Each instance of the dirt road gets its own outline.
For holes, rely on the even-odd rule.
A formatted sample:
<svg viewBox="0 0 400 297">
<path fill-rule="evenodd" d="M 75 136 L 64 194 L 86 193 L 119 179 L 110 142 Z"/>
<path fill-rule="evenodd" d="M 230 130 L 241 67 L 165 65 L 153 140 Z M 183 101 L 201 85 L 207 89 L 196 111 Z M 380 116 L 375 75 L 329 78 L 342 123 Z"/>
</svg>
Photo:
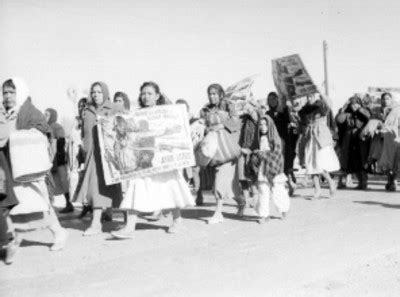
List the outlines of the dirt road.
<svg viewBox="0 0 400 297">
<path fill-rule="evenodd" d="M 373 190 L 365 192 L 350 190 L 339 191 L 335 198 L 311 201 L 304 197 L 312 193 L 310 189 L 297 190 L 299 196 L 292 198 L 292 210 L 285 222 L 275 218 L 265 225 L 258 225 L 251 217 L 252 209 L 247 209 L 245 221 L 236 219 L 234 203 L 229 201 L 224 209 L 226 217 L 224 223 L 217 225 L 206 225 L 202 219 L 212 214 L 213 200 L 211 196 L 206 196 L 207 206 L 185 210 L 184 230 L 179 234 L 170 235 L 165 232 L 171 218 L 164 218 L 159 222 L 151 223 L 141 219 L 134 240 L 112 240 L 107 232 L 116 228 L 121 217 L 117 216 L 114 222 L 106 224 L 104 234 L 90 238 L 82 237 L 82 232 L 89 222 L 73 218 L 78 214 L 62 217 L 62 223 L 70 232 L 69 240 L 64 252 L 48 252 L 51 239 L 49 232 L 45 230 L 23 234 L 25 238 L 15 263 L 9 267 L 0 263 L 0 296 L 70 296 L 171 296 L 175 297 L 220 296 L 238 297 L 245 296 L 400 296 L 400 193 L 387 193 L 382 190 L 383 185 L 372 185 Z"/>
</svg>

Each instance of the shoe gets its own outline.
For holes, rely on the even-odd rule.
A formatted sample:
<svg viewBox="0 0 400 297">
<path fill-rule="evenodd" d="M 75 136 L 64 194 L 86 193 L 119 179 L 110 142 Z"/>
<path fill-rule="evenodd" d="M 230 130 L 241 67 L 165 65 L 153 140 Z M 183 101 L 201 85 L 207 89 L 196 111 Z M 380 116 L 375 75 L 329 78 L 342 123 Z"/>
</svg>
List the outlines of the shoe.
<svg viewBox="0 0 400 297">
<path fill-rule="evenodd" d="M 68 233 L 63 227 L 62 229 L 58 235 L 56 235 L 53 245 L 50 247 L 50 251 L 59 251 L 63 249 L 66 243 L 68 237 Z"/>
<path fill-rule="evenodd" d="M 62 214 L 71 213 L 74 211 L 74 208 L 72 204 L 70 203 L 68 203 L 65 208 L 62 209 L 58 212 Z"/>
<path fill-rule="evenodd" d="M 101 227 L 96 227 L 90 226 L 89 228 L 84 231 L 83 236 L 91 236 L 99 234 L 102 232 Z"/>
<path fill-rule="evenodd" d="M 85 217 L 88 213 L 93 211 L 92 207 L 87 205 L 84 205 L 80 214 L 78 218 L 81 219 Z"/>
<path fill-rule="evenodd" d="M 127 227 L 124 227 L 119 230 L 115 231 L 112 231 L 111 234 L 114 238 L 121 239 L 133 239 L 134 237 L 135 230 L 131 230 L 126 228 Z"/>
<path fill-rule="evenodd" d="M 257 220 L 257 223 L 262 224 L 263 224 L 267 223 L 270 219 L 269 215 L 268 217 L 262 217 Z"/>
<path fill-rule="evenodd" d="M 181 224 L 183 223 L 174 221 L 170 227 L 169 227 L 167 232 L 171 234 L 174 234 L 179 233 L 179 232 L 181 228 Z"/>
<path fill-rule="evenodd" d="M 20 244 L 20 242 L 17 237 L 13 237 L 15 238 L 6 246 L 6 254 L 4 262 L 8 265 L 12 264 L 14 261 L 15 256 L 19 248 Z"/>
<path fill-rule="evenodd" d="M 311 198 L 312 201 L 315 201 L 320 199 L 321 197 L 321 193 L 319 192 L 320 193 L 315 193 Z"/>
<path fill-rule="evenodd" d="M 215 215 L 207 220 L 207 224 L 211 224 L 209 225 L 221 223 L 223 222 L 223 218 L 222 214 L 220 215 Z"/>
<path fill-rule="evenodd" d="M 398 189 L 396 189 L 396 184 L 393 182 L 389 183 L 385 186 L 386 191 L 390 192 L 394 192 Z"/>
<path fill-rule="evenodd" d="M 145 217 L 146 219 L 147 220 L 151 222 L 155 222 L 160 220 L 163 214 L 162 211 L 156 211 L 154 212 L 150 215 Z"/>
</svg>

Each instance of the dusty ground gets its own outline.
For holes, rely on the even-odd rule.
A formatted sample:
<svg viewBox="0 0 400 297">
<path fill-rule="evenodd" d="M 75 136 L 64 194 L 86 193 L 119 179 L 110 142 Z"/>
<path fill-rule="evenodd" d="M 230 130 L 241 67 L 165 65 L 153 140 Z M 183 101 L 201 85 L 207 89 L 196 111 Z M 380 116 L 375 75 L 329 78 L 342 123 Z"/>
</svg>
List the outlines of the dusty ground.
<svg viewBox="0 0 400 297">
<path fill-rule="evenodd" d="M 247 209 L 247 221 L 238 220 L 234 215 L 234 202 L 227 202 L 225 209 L 226 221 L 218 225 L 206 225 L 202 219 L 211 215 L 213 198 L 207 195 L 207 206 L 185 210 L 185 229 L 179 234 L 171 235 L 164 232 L 170 221 L 170 216 L 152 224 L 141 219 L 135 239 L 125 241 L 111 240 L 107 232 L 117 227 L 121 217 L 117 215 L 115 222 L 105 225 L 105 234 L 89 238 L 82 237 L 82 231 L 89 222 L 73 218 L 78 214 L 62 217 L 62 224 L 70 231 L 70 238 L 64 252 L 48 252 L 52 236 L 45 230 L 23 234 L 25 238 L 15 263 L 9 267 L 0 263 L 0 296 L 97 296 L 231 296 L 400 296 L 400 193 L 387 193 L 383 191 L 383 185 L 374 183 L 370 191 L 362 192 L 351 190 L 340 190 L 335 198 L 310 201 L 305 197 L 313 192 L 309 189 L 297 190 L 298 195 L 292 199 L 292 209 L 286 221 L 275 219 L 263 226 L 251 221 L 252 209 Z"/>
</svg>

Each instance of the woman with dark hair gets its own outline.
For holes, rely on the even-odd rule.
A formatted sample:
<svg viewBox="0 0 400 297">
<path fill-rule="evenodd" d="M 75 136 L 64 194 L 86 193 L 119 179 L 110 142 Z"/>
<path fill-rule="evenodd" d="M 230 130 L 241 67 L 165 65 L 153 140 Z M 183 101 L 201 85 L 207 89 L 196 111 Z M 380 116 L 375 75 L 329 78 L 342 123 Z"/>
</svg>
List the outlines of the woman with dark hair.
<svg viewBox="0 0 400 297">
<path fill-rule="evenodd" d="M 123 92 L 116 92 L 114 96 L 113 101 L 116 105 L 122 106 L 124 111 L 129 111 L 130 109 L 130 102 L 129 98 L 127 94 Z"/>
<path fill-rule="evenodd" d="M 75 192 L 79 181 L 79 177 L 82 170 L 82 166 L 85 160 L 84 159 L 82 149 L 82 120 L 84 111 L 87 107 L 87 98 L 84 97 L 79 100 L 77 104 L 78 108 L 78 114 L 75 118 L 75 122 L 69 138 L 67 146 L 68 164 L 68 168 L 69 192 L 71 197 L 74 197 Z M 83 218 L 90 209 L 89 205 L 84 205 L 81 213 L 78 217 Z"/>
<path fill-rule="evenodd" d="M 293 133 L 293 129 L 289 129 L 290 122 L 291 120 L 289 108 L 288 106 L 281 106 L 277 92 L 270 92 L 267 97 L 267 101 L 269 109 L 266 113 L 269 117 L 273 120 L 278 132 L 281 139 L 282 147 L 282 152 L 284 156 L 284 164 L 285 173 L 288 178 L 288 182 L 289 192 L 291 196 L 294 191 L 294 186 L 292 181 L 293 171 L 293 163 L 295 156 L 296 145 L 298 136 Z M 290 105 L 290 102 L 287 102 L 287 105 Z"/>
<path fill-rule="evenodd" d="M 383 93 L 381 98 L 383 126 L 379 127 L 379 132 L 383 140 L 382 147 L 382 151 L 378 163 L 380 170 L 386 174 L 388 178 L 388 181 L 385 187 L 386 191 L 396 191 L 396 181 L 397 175 L 400 170 L 400 144 L 399 140 L 400 132 L 400 106 L 398 103 L 394 103 L 391 93 Z"/>
<path fill-rule="evenodd" d="M 51 129 L 52 144 L 54 151 L 53 166 L 51 172 L 54 182 L 54 195 L 65 195 L 66 205 L 59 213 L 69 213 L 74 211 L 74 207 L 70 201 L 70 197 L 68 176 L 67 167 L 67 156 L 65 148 L 66 146 L 66 139 L 64 130 L 62 126 L 57 123 L 58 114 L 56 110 L 52 108 L 48 108 L 45 112 L 45 116 L 48 123 Z"/>
<path fill-rule="evenodd" d="M 282 152 L 281 139 L 273 121 L 267 114 L 260 118 L 256 135 L 256 143 L 251 153 L 250 161 L 248 165 L 249 171 L 257 185 L 258 198 L 255 207 L 256 212 L 259 218 L 258 223 L 262 224 L 268 221 L 270 217 L 270 200 L 272 200 L 278 210 L 281 214 L 282 219 L 285 218 L 290 207 L 290 199 L 287 191 L 285 185 L 287 178 L 284 173 L 284 160 Z"/>
<path fill-rule="evenodd" d="M 108 116 L 115 113 L 115 109 L 112 102 L 110 101 L 108 88 L 106 84 L 102 82 L 94 82 L 90 89 L 90 99 L 89 106 L 84 113 L 83 120 L 83 143 L 82 147 L 85 158 L 85 167 L 80 182 L 76 191 L 75 200 L 85 204 L 91 205 L 93 209 L 93 217 L 90 227 L 82 235 L 89 236 L 101 233 L 102 229 L 101 222 L 102 209 L 113 207 L 118 207 L 122 198 L 121 188 L 120 184 L 107 186 L 105 182 L 101 159 L 101 154 L 97 129 L 97 116 Z"/>
<path fill-rule="evenodd" d="M 168 233 L 178 233 L 182 225 L 181 209 L 195 204 L 189 188 L 183 177 L 182 173 L 178 170 L 171 171 L 157 174 L 141 178 L 135 178 L 130 180 L 128 188 L 124 198 L 121 204 L 121 209 L 125 209 L 129 211 L 126 224 L 121 230 L 111 232 L 112 236 L 122 239 L 129 239 L 133 238 L 136 226 L 137 217 L 139 213 L 159 212 L 162 210 L 171 210 L 173 220 L 172 224 L 168 229 Z M 150 108 L 158 105 L 162 105 L 166 102 L 161 94 L 159 86 L 153 82 L 144 82 L 141 87 L 138 101 L 140 108 Z M 150 141 L 146 138 L 146 142 Z"/>
<path fill-rule="evenodd" d="M 221 85 L 217 84 L 211 84 L 207 89 L 209 104 L 202 108 L 201 113 L 201 117 L 205 120 L 208 131 L 219 131 L 224 129 L 228 132 L 230 137 L 239 145 L 241 122 L 235 111 L 226 99 L 224 99 L 225 93 Z M 242 217 L 247 202 L 244 200 L 240 189 L 237 171 L 237 158 L 230 160 L 222 164 L 212 161 L 209 166 L 214 167 L 215 172 L 214 193 L 217 203 L 215 211 L 212 217 L 208 220 L 208 224 L 214 224 L 223 222 L 222 208 L 224 199 L 232 198 L 236 199 L 238 206 L 237 214 Z"/>
<path fill-rule="evenodd" d="M 305 146 L 304 152 L 304 157 L 300 156 L 300 159 L 305 159 L 306 174 L 311 175 L 313 179 L 315 192 L 313 199 L 319 199 L 321 195 L 320 180 L 320 175 L 322 175 L 329 184 L 330 196 L 333 196 L 336 190 L 336 185 L 329 173 L 340 169 L 339 161 L 333 148 L 333 138 L 332 133 L 328 126 L 327 116 L 329 113 L 328 99 L 326 98 L 322 99 L 314 96 L 310 96 L 307 103 L 304 106 L 299 112 L 299 115 L 302 120 L 305 127 L 304 135 L 303 135 Z"/>
<path fill-rule="evenodd" d="M 340 157 L 339 159 L 342 170 L 348 174 L 356 173 L 359 182 L 357 189 L 365 190 L 367 187 L 367 167 L 369 146 L 369 142 L 360 135 L 363 129 L 367 124 L 371 115 L 368 109 L 364 108 L 361 98 L 357 96 L 352 96 L 340 111 L 336 117 L 336 120 L 340 134 L 339 144 L 340 148 Z"/>
</svg>

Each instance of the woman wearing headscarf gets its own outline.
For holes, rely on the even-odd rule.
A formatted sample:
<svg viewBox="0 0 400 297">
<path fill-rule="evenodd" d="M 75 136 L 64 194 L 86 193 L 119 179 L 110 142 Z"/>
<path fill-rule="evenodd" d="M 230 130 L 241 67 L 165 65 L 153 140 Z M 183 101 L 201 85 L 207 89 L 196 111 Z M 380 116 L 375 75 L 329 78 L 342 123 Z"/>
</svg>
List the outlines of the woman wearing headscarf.
<svg viewBox="0 0 400 297">
<path fill-rule="evenodd" d="M 57 112 L 54 108 L 49 108 L 45 110 L 45 116 L 51 130 L 51 141 L 53 148 L 54 153 L 53 164 L 51 171 L 52 176 L 54 181 L 54 195 L 65 195 L 66 205 L 59 213 L 69 213 L 74 211 L 74 207 L 70 201 L 69 185 L 67 167 L 66 141 L 65 137 L 65 133 L 63 127 L 57 122 L 58 116 Z"/>
<path fill-rule="evenodd" d="M 234 109 L 225 98 L 225 93 L 221 85 L 217 84 L 211 84 L 207 90 L 209 102 L 200 112 L 201 117 L 205 120 L 206 126 L 208 131 L 217 131 L 226 130 L 231 138 L 239 144 L 241 122 Z M 222 207 L 225 199 L 234 198 L 238 204 L 238 209 L 237 214 L 242 217 L 247 202 L 244 200 L 240 189 L 237 171 L 237 160 L 235 159 L 220 164 L 214 160 L 211 161 L 209 166 L 214 167 L 215 172 L 214 193 L 217 203 L 215 211 L 212 217 L 208 220 L 208 224 L 214 224 L 223 222 Z"/>
<path fill-rule="evenodd" d="M 251 192 L 254 194 L 256 191 L 256 187 L 255 180 L 252 179 L 247 169 L 248 163 L 249 165 L 251 152 L 256 148 L 258 142 L 257 135 L 258 128 L 258 124 L 260 117 L 264 113 L 259 110 L 254 102 L 249 101 L 243 108 L 243 112 L 240 116 L 241 122 L 241 127 L 239 140 L 239 144 L 241 148 L 241 154 L 238 160 L 237 166 L 238 176 L 239 181 L 243 194 L 243 198 L 247 201 L 250 197 Z"/>
<path fill-rule="evenodd" d="M 82 235 L 89 236 L 101 233 L 102 230 L 101 221 L 102 210 L 111 207 L 119 207 L 122 197 L 121 188 L 120 184 L 107 186 L 105 182 L 104 174 L 101 161 L 101 154 L 97 128 L 97 116 L 109 116 L 114 114 L 116 110 L 109 97 L 109 91 L 107 85 L 103 82 L 96 82 L 91 85 L 89 105 L 84 113 L 83 120 L 83 131 L 82 149 L 85 156 L 85 165 L 82 177 L 76 191 L 75 200 L 85 205 L 90 204 L 93 209 L 93 218 L 90 226 Z"/>
<path fill-rule="evenodd" d="M 60 224 L 49 199 L 49 195 L 43 175 L 32 181 L 21 183 L 11 178 L 9 179 L 12 183 L 12 188 L 18 201 L 20 202 L 18 206 L 13 208 L 11 212 L 11 220 L 9 220 L 9 229 L 14 234 L 14 238 L 11 249 L 15 252 L 19 245 L 20 241 L 17 237 L 14 228 L 23 229 L 32 229 L 46 227 L 51 231 L 54 237 L 54 242 L 50 249 L 54 251 L 63 249 L 65 245 L 68 233 Z M 29 95 L 29 90 L 25 82 L 18 78 L 12 78 L 5 81 L 2 86 L 3 96 L 3 102 L 7 125 L 7 129 L 5 137 L 2 142 L 8 142 L 9 138 L 8 136 L 18 130 L 26 130 L 35 129 L 48 137 L 51 132 L 44 116 L 33 104 Z M 10 153 L 13 153 L 13 147 L 9 146 L 6 152 L 7 161 L 10 165 Z M 33 216 L 33 212 L 37 213 L 40 208 L 40 217 Z M 16 216 L 20 219 L 23 218 L 23 223 L 19 224 L 19 221 Z M 34 200 L 37 205 L 30 202 Z M 26 154 L 32 153 L 27 150 Z M 12 191 L 9 196 L 12 197 Z"/>
<path fill-rule="evenodd" d="M 348 101 L 339 111 L 338 115 L 336 116 L 336 120 L 340 134 L 339 144 L 340 150 L 340 160 L 341 169 L 348 174 L 356 174 L 359 182 L 357 189 L 365 190 L 367 187 L 367 168 L 369 145 L 369 141 L 364 138 L 361 133 L 364 127 L 367 125 L 371 115 L 368 109 L 364 108 L 361 98 L 357 96 L 353 96 Z"/>
<path fill-rule="evenodd" d="M 320 174 L 328 181 L 331 197 L 335 192 L 336 188 L 335 183 L 330 176 L 330 172 L 337 171 L 340 167 L 339 162 L 333 147 L 333 138 L 332 133 L 328 126 L 327 116 L 329 113 L 328 98 L 323 99 L 311 96 L 308 101 L 299 112 L 299 115 L 305 127 L 303 139 L 305 144 L 304 155 L 306 174 L 311 175 L 313 179 L 315 191 L 313 199 L 319 199 L 321 195 L 320 180 Z"/>
</svg>

